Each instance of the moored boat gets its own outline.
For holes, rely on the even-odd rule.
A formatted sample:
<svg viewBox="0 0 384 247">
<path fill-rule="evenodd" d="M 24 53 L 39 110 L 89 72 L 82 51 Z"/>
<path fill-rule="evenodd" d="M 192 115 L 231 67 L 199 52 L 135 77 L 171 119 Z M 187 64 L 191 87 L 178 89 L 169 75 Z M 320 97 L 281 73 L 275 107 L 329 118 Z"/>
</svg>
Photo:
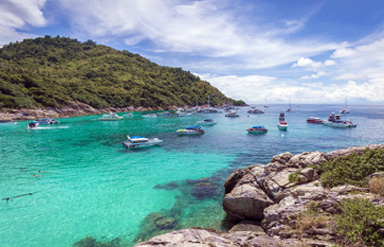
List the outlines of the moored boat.
<svg viewBox="0 0 384 247">
<path fill-rule="evenodd" d="M 327 121 L 322 119 L 321 119 L 317 117 L 310 117 L 307 119 L 307 123 L 321 124 L 325 121 Z"/>
<path fill-rule="evenodd" d="M 209 126 L 217 124 L 217 122 L 213 119 L 205 119 L 201 121 L 197 121 L 196 124 L 205 126 Z"/>
<path fill-rule="evenodd" d="M 238 110 L 230 110 L 229 112 L 225 114 L 225 117 L 239 117 L 240 116 L 237 111 Z"/>
<path fill-rule="evenodd" d="M 268 130 L 262 125 L 255 125 L 257 126 L 252 126 L 252 127 L 247 129 L 247 132 L 253 134 L 262 134 L 267 133 Z"/>
<path fill-rule="evenodd" d="M 37 122 L 41 125 L 43 125 L 56 124 L 60 122 L 52 118 L 42 118 L 44 119 L 39 119 L 35 121 Z"/>
<path fill-rule="evenodd" d="M 192 127 L 187 127 L 184 129 L 179 129 L 176 131 L 178 135 L 201 135 L 205 133 L 205 132 L 202 128 L 201 130 L 201 126 L 190 126 Z"/>
<path fill-rule="evenodd" d="M 247 113 L 252 114 L 261 114 L 265 113 L 265 111 L 261 109 L 255 107 L 251 107 L 251 109 L 247 111 Z"/>
<path fill-rule="evenodd" d="M 339 111 L 339 113 L 344 114 L 348 114 L 349 112 L 349 110 L 347 108 L 347 96 L 346 98 L 345 105 L 343 109 Z"/>
<path fill-rule="evenodd" d="M 352 121 L 342 120 L 341 115 L 337 114 L 336 115 L 333 111 L 329 116 L 328 121 L 324 121 L 323 124 L 327 126 L 338 128 L 352 128 L 357 126 L 357 124 L 354 124 Z"/>
<path fill-rule="evenodd" d="M 120 116 L 115 113 L 108 113 L 110 114 L 105 114 L 100 118 L 97 119 L 100 121 L 116 121 L 121 120 L 124 118 Z"/>
<path fill-rule="evenodd" d="M 153 113 L 151 113 L 143 115 L 143 117 L 148 118 L 157 118 L 157 114 Z"/>
<path fill-rule="evenodd" d="M 287 131 L 288 126 L 287 122 L 283 121 L 279 121 L 279 124 L 278 122 L 277 126 L 280 130 Z"/>
<path fill-rule="evenodd" d="M 127 137 L 128 139 L 121 144 L 127 148 L 134 148 L 143 147 L 147 147 L 159 144 L 160 143 L 164 141 L 157 138 L 148 138 L 140 136 L 134 136 L 130 137 L 128 134 Z"/>
<path fill-rule="evenodd" d="M 288 125 L 286 121 L 285 120 L 285 116 L 284 112 L 281 112 L 279 115 L 279 121 L 277 125 L 277 126 L 280 130 L 287 131 Z"/>
</svg>

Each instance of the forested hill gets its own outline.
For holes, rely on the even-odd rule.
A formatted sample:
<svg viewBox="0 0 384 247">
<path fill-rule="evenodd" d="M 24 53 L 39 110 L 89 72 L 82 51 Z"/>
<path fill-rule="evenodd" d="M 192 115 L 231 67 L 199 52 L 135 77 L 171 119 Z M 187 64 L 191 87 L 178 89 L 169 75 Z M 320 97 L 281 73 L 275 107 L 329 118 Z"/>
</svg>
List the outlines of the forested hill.
<svg viewBox="0 0 384 247">
<path fill-rule="evenodd" d="M 109 47 L 95 44 L 92 40 L 82 43 L 71 38 L 46 36 L 42 38 L 30 39 L 6 45 L 0 49 L 0 107 L 13 108 L 58 107 L 63 106 L 70 101 L 78 101 L 92 106 L 96 108 L 136 106 L 148 107 L 178 105 L 176 106 L 195 105 L 197 96 L 199 104 L 205 104 L 209 93 L 211 104 L 220 104 L 232 101 L 216 88 L 194 75 L 179 68 L 160 66 L 136 54 L 125 51 L 118 51 Z"/>
</svg>

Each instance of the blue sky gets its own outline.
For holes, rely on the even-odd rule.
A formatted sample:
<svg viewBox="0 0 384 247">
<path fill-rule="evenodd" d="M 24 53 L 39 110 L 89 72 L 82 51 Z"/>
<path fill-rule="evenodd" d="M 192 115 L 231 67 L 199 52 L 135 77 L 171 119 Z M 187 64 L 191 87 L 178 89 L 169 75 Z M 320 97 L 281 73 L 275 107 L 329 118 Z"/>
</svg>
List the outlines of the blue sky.
<svg viewBox="0 0 384 247">
<path fill-rule="evenodd" d="M 91 39 L 98 43 L 139 54 L 160 65 L 180 67 L 197 75 L 218 88 L 229 97 L 244 100 L 248 103 L 287 103 L 291 98 L 293 103 L 327 103 L 344 104 L 346 96 L 350 104 L 384 104 L 384 1 L 380 0 L 361 1 L 355 0 L 203 0 L 199 1 L 185 0 L 118 0 L 114 1 L 98 0 L 1 0 L 0 5 L 0 46 L 8 43 L 45 35 L 70 37 L 83 41 Z"/>
</svg>

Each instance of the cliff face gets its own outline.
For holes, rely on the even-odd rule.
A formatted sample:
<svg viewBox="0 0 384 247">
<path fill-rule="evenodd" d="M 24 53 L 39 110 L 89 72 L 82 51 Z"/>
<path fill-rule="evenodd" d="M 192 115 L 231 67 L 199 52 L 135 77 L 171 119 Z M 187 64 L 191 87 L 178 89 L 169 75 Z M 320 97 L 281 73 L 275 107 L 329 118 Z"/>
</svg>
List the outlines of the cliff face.
<svg viewBox="0 0 384 247">
<path fill-rule="evenodd" d="M 355 246 L 384 246 L 384 198 L 381 193 L 377 194 L 370 193 L 369 188 L 346 185 L 330 188 L 321 187 L 320 173 L 324 172 L 317 168 L 324 162 L 351 155 L 361 155 L 368 149 L 384 149 L 384 145 L 369 145 L 369 146 L 349 148 L 326 153 L 316 152 L 308 152 L 296 155 L 286 153 L 275 156 L 268 165 L 253 165 L 244 170 L 236 169 L 225 182 L 225 196 L 223 202 L 223 208 L 229 217 L 240 222 L 227 232 L 218 232 L 205 229 L 190 229 L 177 231 L 155 237 L 136 246 L 264 246 L 331 246 L 337 244 L 345 245 L 358 244 Z M 359 224 L 365 224 L 366 229 L 360 231 L 360 235 L 355 238 L 353 234 L 348 236 L 348 227 L 352 228 Z M 383 172 L 370 175 L 366 179 L 367 181 L 384 176 Z M 343 217 L 352 221 L 351 225 L 345 224 L 341 228 L 337 225 L 343 222 Z M 355 207 L 352 216 L 348 210 Z M 354 234 L 359 235 L 358 231 L 354 229 Z M 362 222 L 366 218 L 370 219 L 366 222 Z M 368 217 L 372 212 L 373 218 Z M 360 214 L 364 216 L 360 219 Z"/>
</svg>

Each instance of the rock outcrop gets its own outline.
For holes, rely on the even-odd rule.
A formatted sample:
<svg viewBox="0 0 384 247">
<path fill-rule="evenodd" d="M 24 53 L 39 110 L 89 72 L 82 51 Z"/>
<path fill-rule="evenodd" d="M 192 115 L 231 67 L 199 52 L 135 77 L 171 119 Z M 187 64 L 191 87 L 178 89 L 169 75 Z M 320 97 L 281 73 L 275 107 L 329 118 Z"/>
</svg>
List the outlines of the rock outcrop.
<svg viewBox="0 0 384 247">
<path fill-rule="evenodd" d="M 97 109 L 89 105 L 79 102 L 69 101 L 65 106 L 58 108 L 51 108 L 21 109 L 5 109 L 4 107 L 0 113 L 0 120 L 30 120 L 42 118 L 56 118 L 71 117 L 85 115 L 94 115 L 113 112 L 129 112 L 152 111 L 174 110 L 178 107 L 174 106 L 170 106 L 166 108 L 160 107 L 150 108 L 152 107 L 135 107 L 131 106 L 129 107 L 117 108 L 111 107 L 107 108 Z"/>
<path fill-rule="evenodd" d="M 384 145 L 370 145 L 338 150 L 327 153 L 315 152 L 307 152 L 295 155 L 288 153 L 277 155 L 266 165 L 253 165 L 243 170 L 238 168 L 225 180 L 225 196 L 223 200 L 223 208 L 229 217 L 240 222 L 231 229 L 225 233 L 204 229 L 191 229 L 181 230 L 155 237 L 136 246 L 330 246 L 335 245 L 340 237 L 339 233 L 335 232 L 331 215 L 340 214 L 340 202 L 345 199 L 363 198 L 369 200 L 376 206 L 384 206 L 384 197 L 369 193 L 368 189 L 347 185 L 327 189 L 320 186 L 319 175 L 315 168 L 325 161 L 353 153 L 359 155 L 367 148 L 371 149 L 384 148 Z M 372 174 L 368 179 L 383 177 L 384 172 Z M 384 229 L 381 225 L 377 232 L 384 236 Z"/>
</svg>

